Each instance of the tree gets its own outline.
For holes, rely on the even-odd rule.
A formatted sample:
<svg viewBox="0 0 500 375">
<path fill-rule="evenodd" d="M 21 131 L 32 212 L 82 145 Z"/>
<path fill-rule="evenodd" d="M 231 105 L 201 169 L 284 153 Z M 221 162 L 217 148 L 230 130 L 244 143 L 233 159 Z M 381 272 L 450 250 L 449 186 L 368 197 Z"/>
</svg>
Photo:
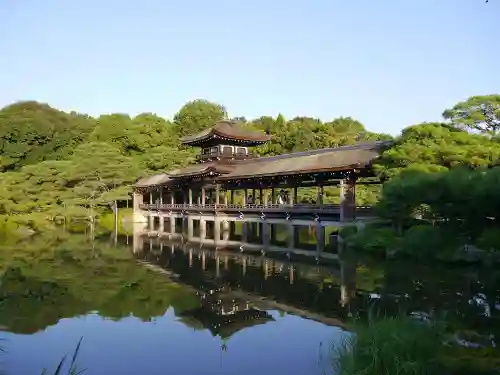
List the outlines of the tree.
<svg viewBox="0 0 500 375">
<path fill-rule="evenodd" d="M 14 103 L 0 110 L 0 171 L 13 170 L 19 169 L 21 166 L 31 164 L 50 159 L 61 159 L 71 154 L 75 147 L 86 141 L 95 124 L 92 118 L 74 113 L 70 114 L 54 109 L 47 105 L 32 101 Z"/>
<path fill-rule="evenodd" d="M 443 111 L 443 117 L 449 120 L 453 126 L 462 129 L 467 129 L 494 136 L 500 133 L 500 95 L 493 95 L 473 96 L 465 101 L 457 103 L 453 108 Z"/>
<path fill-rule="evenodd" d="M 214 125 L 218 121 L 228 118 L 227 112 L 224 106 L 202 99 L 196 99 L 185 104 L 174 116 L 174 123 L 175 133 L 179 136 L 193 135 Z"/>
</svg>

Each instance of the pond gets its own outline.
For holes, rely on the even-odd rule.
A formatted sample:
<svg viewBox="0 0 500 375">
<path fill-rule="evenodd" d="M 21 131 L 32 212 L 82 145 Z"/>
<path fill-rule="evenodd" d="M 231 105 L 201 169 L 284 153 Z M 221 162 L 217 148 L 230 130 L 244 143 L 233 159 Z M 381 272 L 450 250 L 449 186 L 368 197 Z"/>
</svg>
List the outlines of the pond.
<svg viewBox="0 0 500 375">
<path fill-rule="evenodd" d="M 332 374 L 333 348 L 340 346 L 348 333 L 346 324 L 351 317 L 364 317 L 374 303 L 387 312 L 424 313 L 442 316 L 458 330 L 473 331 L 496 338 L 500 333 L 500 271 L 470 267 L 433 266 L 402 262 L 392 263 L 353 259 L 321 264 L 292 262 L 286 259 L 274 259 L 255 254 L 218 251 L 156 240 L 144 243 L 140 251 L 133 251 L 132 237 L 120 237 L 117 244 L 105 237 L 92 241 L 84 234 L 56 233 L 50 232 L 22 241 L 5 241 L 0 246 L 0 321 L 3 352 L 0 356 L 0 369 L 8 374 L 40 374 L 45 366 L 53 372 L 64 354 L 71 356 L 79 339 L 83 338 L 77 361 L 79 369 L 87 368 L 85 374 L 274 374 Z"/>
</svg>

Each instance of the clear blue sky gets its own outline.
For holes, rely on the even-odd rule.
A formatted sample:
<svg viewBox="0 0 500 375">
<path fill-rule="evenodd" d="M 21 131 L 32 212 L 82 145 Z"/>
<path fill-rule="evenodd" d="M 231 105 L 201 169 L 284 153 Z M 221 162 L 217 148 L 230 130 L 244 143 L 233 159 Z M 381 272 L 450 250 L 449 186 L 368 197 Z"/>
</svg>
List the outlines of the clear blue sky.
<svg viewBox="0 0 500 375">
<path fill-rule="evenodd" d="M 18 100 L 37 100 L 65 110 L 74 110 L 94 115 L 112 112 L 153 112 L 169 118 L 188 100 L 203 98 L 225 104 L 231 116 L 255 117 L 282 113 L 288 118 L 298 115 L 312 116 L 327 120 L 340 116 L 351 116 L 362 121 L 370 130 L 397 133 L 403 127 L 423 121 L 439 120 L 443 110 L 468 96 L 500 92 L 500 0 L 424 0 L 212 0 L 0 0 L 0 107 Z"/>
</svg>

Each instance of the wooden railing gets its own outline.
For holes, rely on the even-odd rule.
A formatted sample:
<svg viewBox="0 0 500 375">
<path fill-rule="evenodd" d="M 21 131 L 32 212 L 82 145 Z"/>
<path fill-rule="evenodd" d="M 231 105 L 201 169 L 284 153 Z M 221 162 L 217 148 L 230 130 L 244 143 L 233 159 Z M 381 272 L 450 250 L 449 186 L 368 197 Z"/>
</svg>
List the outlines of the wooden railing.
<svg viewBox="0 0 500 375">
<path fill-rule="evenodd" d="M 197 204 L 141 204 L 139 208 L 146 210 L 218 210 L 241 211 L 272 211 L 295 212 L 299 211 L 304 212 L 319 212 L 324 211 L 333 213 L 337 212 L 340 213 L 340 206 L 333 204 L 301 204 L 270 204 L 266 205 L 256 204 L 248 204 L 244 205 L 234 204 L 204 204 L 206 205 Z M 356 206 L 356 214 L 370 214 L 372 211 L 372 207 L 368 206 Z"/>
<path fill-rule="evenodd" d="M 236 153 L 234 154 L 212 153 L 206 153 L 208 154 L 203 154 L 196 156 L 196 161 L 200 162 L 218 159 L 219 160 L 243 160 L 255 158 L 258 157 L 255 155 L 250 153 L 246 154 L 240 154 Z"/>
</svg>

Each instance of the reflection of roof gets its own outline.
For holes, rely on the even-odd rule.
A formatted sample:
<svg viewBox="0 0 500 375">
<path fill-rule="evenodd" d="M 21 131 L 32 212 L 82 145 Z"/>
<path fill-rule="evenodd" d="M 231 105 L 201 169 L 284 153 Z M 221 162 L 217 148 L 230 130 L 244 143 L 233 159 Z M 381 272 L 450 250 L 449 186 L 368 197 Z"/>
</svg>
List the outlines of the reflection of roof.
<svg viewBox="0 0 500 375">
<path fill-rule="evenodd" d="M 151 186 L 164 184 L 168 182 L 170 179 L 167 174 L 164 173 L 142 178 L 137 181 L 134 186 L 139 187 Z"/>
<path fill-rule="evenodd" d="M 231 315 L 220 315 L 206 307 L 202 307 L 197 309 L 185 312 L 181 316 L 190 318 L 188 320 L 193 327 L 193 320 L 198 321 L 203 326 L 211 332 L 213 336 L 219 336 L 223 338 L 228 338 L 242 329 L 258 325 L 264 324 L 270 321 L 274 321 L 274 318 L 266 311 L 257 310 L 252 308 L 245 310 L 239 311 Z"/>
<path fill-rule="evenodd" d="M 232 121 L 219 121 L 212 127 L 194 135 L 184 137 L 182 140 L 182 144 L 194 144 L 203 142 L 214 138 L 218 138 L 227 141 L 235 141 L 241 144 L 244 143 L 248 145 L 254 144 L 260 144 L 269 140 L 270 136 L 262 132 L 249 130 L 242 127 L 240 123 Z"/>
</svg>

